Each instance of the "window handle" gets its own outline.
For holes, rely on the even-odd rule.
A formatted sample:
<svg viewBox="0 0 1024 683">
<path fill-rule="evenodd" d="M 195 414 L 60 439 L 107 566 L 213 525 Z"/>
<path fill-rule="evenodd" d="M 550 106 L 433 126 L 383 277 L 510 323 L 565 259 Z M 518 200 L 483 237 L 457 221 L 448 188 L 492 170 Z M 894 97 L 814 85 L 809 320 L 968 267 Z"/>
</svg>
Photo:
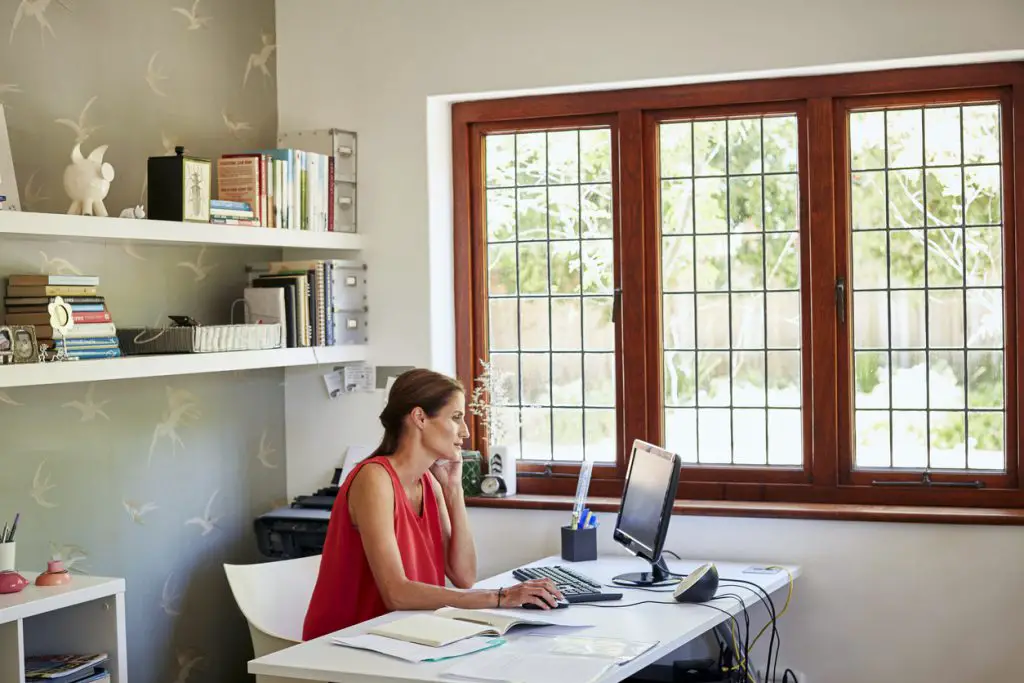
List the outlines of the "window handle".
<svg viewBox="0 0 1024 683">
<path fill-rule="evenodd" d="M 891 486 L 895 487 L 906 486 L 936 487 L 957 488 L 974 488 L 976 489 L 985 488 L 985 483 L 979 480 L 973 481 L 934 481 L 928 472 L 923 472 L 921 480 L 872 480 L 872 486 Z"/>
<path fill-rule="evenodd" d="M 835 295 L 837 316 L 840 324 L 845 324 L 846 302 L 846 285 L 845 280 L 842 276 L 836 279 L 835 288 Z"/>
<path fill-rule="evenodd" d="M 621 313 L 621 296 L 622 292 L 621 288 L 615 288 L 613 291 L 613 306 L 611 320 L 612 324 L 618 324 Z"/>
</svg>

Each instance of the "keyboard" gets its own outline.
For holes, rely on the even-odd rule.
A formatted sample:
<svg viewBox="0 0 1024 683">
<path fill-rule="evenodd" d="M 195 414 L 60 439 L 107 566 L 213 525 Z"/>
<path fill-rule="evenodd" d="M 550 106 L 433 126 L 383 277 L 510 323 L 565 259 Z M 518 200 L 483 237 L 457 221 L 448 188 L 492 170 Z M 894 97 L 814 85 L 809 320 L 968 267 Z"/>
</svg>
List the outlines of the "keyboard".
<svg viewBox="0 0 1024 683">
<path fill-rule="evenodd" d="M 594 579 L 562 565 L 524 567 L 513 570 L 512 575 L 519 581 L 548 578 L 553 581 L 568 603 L 579 603 L 618 600 L 623 597 L 623 593 L 609 592 L 602 592 L 600 583 Z"/>
</svg>

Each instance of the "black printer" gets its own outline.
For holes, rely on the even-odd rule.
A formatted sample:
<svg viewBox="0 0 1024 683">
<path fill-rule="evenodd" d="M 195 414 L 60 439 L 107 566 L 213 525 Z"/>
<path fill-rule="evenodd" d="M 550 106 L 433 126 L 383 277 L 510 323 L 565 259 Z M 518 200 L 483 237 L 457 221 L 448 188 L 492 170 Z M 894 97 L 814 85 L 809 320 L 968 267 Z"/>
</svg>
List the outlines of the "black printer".
<svg viewBox="0 0 1024 683">
<path fill-rule="evenodd" d="M 321 554 L 324 546 L 330 514 L 337 496 L 342 468 L 336 468 L 331 484 L 318 490 L 312 494 L 297 496 L 289 506 L 276 509 L 259 516 L 253 521 L 259 552 L 265 557 L 273 559 L 291 559 Z"/>
</svg>

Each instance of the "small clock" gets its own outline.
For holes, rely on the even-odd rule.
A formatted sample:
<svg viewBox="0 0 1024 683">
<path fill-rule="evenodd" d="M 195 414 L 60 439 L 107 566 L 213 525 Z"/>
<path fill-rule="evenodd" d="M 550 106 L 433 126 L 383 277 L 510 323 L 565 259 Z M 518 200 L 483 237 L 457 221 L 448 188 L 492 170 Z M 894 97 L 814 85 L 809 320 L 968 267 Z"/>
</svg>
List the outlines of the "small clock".
<svg viewBox="0 0 1024 683">
<path fill-rule="evenodd" d="M 481 495 L 487 497 L 504 497 L 507 493 L 507 487 L 506 483 L 502 477 L 498 475 L 494 475 L 488 474 L 481 479 L 480 486 Z"/>
</svg>

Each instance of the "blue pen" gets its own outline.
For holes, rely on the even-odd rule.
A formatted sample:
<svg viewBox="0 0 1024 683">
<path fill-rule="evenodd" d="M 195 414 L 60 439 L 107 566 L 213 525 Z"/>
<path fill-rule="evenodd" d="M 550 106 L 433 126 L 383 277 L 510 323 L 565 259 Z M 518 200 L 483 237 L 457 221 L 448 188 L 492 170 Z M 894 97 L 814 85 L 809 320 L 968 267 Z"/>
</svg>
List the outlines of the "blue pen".
<svg viewBox="0 0 1024 683">
<path fill-rule="evenodd" d="M 592 514 L 589 508 L 584 508 L 581 517 L 579 524 L 579 529 L 588 528 L 590 519 Z"/>
</svg>

